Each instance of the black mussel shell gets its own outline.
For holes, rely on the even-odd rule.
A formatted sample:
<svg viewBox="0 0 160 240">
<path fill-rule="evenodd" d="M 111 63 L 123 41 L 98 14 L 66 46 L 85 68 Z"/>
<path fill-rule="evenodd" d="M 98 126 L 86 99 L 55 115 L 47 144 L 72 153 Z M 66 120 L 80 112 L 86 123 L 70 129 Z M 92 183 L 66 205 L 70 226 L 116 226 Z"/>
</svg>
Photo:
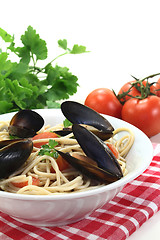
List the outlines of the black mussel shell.
<svg viewBox="0 0 160 240">
<path fill-rule="evenodd" d="M 77 124 L 73 124 L 72 129 L 75 137 L 82 149 L 87 156 L 95 161 L 98 165 L 98 167 L 110 173 L 119 179 L 120 178 L 124 175 L 123 174 L 120 166 L 117 160 L 108 147 L 103 141 L 94 134 L 83 127 Z"/>
<path fill-rule="evenodd" d="M 92 132 L 101 139 L 104 140 L 106 140 L 110 138 L 110 136 L 111 138 L 113 134 L 111 133 L 107 133 L 107 134 L 101 131 L 99 131 L 96 129 L 92 127 L 90 128 L 89 124 L 88 126 L 85 125 L 86 128 Z M 71 133 L 72 133 L 72 128 L 64 128 L 61 130 L 59 130 L 53 131 L 60 136 L 65 136 Z"/>
<path fill-rule="evenodd" d="M 8 140 L 8 142 L 7 144 L 7 140 L 5 141 L 0 142 L 1 149 L 0 150 L 0 179 L 3 179 L 8 177 L 20 168 L 26 161 L 30 155 L 32 151 L 33 147 L 33 144 L 31 140 L 27 139 L 23 139 L 19 140 Z"/>
<path fill-rule="evenodd" d="M 62 152 L 57 150 L 58 153 L 72 166 L 80 172 L 89 177 L 95 180 L 99 180 L 100 182 L 107 183 L 111 183 L 117 181 L 119 178 L 113 174 L 96 166 L 92 164 L 74 157 L 67 153 Z"/>
<path fill-rule="evenodd" d="M 44 124 L 44 120 L 37 112 L 30 110 L 21 110 L 14 115 L 10 122 L 9 129 L 9 134 L 15 136 L 22 138 L 24 138 L 33 137 L 36 133 L 38 131 L 42 128 Z"/>
<path fill-rule="evenodd" d="M 104 140 L 109 138 L 112 137 L 114 129 L 107 119 L 106 119 L 101 115 L 92 109 L 80 103 L 72 101 L 66 101 L 61 104 L 61 108 L 62 112 L 64 115 L 71 123 L 76 124 L 84 124 L 92 126 L 99 130 L 99 133 L 95 133 L 96 135 L 99 134 L 99 137 Z"/>
<path fill-rule="evenodd" d="M 65 136 L 71 133 L 72 133 L 72 129 L 70 128 L 63 128 L 62 130 L 58 130 L 54 131 L 55 133 L 61 136 Z"/>
<path fill-rule="evenodd" d="M 5 140 L 0 141 L 0 149 L 9 145 L 10 144 L 12 144 L 26 139 L 22 139 L 18 138 L 17 139 L 13 139 Z"/>
</svg>

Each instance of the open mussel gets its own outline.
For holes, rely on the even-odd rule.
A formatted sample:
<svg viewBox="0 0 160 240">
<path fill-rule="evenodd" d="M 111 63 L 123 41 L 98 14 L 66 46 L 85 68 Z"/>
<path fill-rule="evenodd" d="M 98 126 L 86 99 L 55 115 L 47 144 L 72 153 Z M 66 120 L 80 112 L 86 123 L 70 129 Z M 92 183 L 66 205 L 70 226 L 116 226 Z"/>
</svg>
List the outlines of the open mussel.
<svg viewBox="0 0 160 240">
<path fill-rule="evenodd" d="M 95 179 L 99 179 L 100 181 L 110 183 L 116 181 L 122 177 L 123 177 L 123 174 L 120 166 L 117 160 L 108 147 L 101 139 L 91 132 L 82 126 L 81 126 L 77 124 L 73 124 L 72 129 L 75 137 L 82 149 L 86 155 L 88 157 L 95 161 L 98 166 L 94 164 L 84 161 L 74 157 L 67 153 L 65 153 L 58 151 L 59 154 L 71 165 L 79 171 L 90 177 Z"/>
<path fill-rule="evenodd" d="M 90 130 L 99 137 L 104 140 L 108 139 L 111 137 L 112 137 L 114 129 L 107 119 L 106 119 L 101 115 L 92 109 L 80 103 L 72 101 L 66 101 L 61 104 L 61 109 L 64 116 L 73 124 L 83 124 L 87 126 L 91 126 Z M 64 129 L 64 133 L 63 131 L 56 132 L 60 135 L 64 134 L 72 130 L 70 129 Z"/>
<path fill-rule="evenodd" d="M 18 139 L 14 140 L 5 140 L 0 142 L 0 179 L 3 179 L 8 177 L 20 168 L 26 161 L 30 155 L 32 151 L 33 147 L 33 144 L 31 140 L 27 139 Z"/>
<path fill-rule="evenodd" d="M 71 133 L 72 132 L 72 128 L 70 127 L 66 127 L 68 128 L 63 128 L 62 130 L 58 130 L 54 131 L 56 134 L 61 136 L 62 137 L 67 135 Z"/>
<path fill-rule="evenodd" d="M 20 111 L 16 113 L 13 117 L 10 122 L 9 129 L 9 134 L 20 138 L 24 138 L 33 137 L 36 133 L 36 132 L 40 130 L 44 124 L 44 120 L 37 112 L 30 110 L 20 110 Z"/>
</svg>

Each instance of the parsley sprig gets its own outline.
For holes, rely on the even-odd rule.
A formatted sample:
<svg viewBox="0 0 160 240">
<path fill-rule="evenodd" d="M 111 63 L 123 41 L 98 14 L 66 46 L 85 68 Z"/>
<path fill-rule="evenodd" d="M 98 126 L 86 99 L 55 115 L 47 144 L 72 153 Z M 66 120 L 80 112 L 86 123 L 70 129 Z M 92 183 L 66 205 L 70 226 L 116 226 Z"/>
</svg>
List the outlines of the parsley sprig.
<svg viewBox="0 0 160 240">
<path fill-rule="evenodd" d="M 66 118 L 63 122 L 63 124 L 64 128 L 68 128 L 68 127 L 72 126 L 72 123 L 67 119 Z"/>
<path fill-rule="evenodd" d="M 55 148 L 58 144 L 58 142 L 54 140 L 50 139 L 49 138 L 49 143 L 41 146 L 41 148 L 38 154 L 39 155 L 45 155 L 53 157 L 56 159 L 58 158 L 58 154 L 55 149 Z"/>
<path fill-rule="evenodd" d="M 5 50 L 0 48 L 0 114 L 8 112 L 17 111 L 21 109 L 34 109 L 47 107 L 52 108 L 59 107 L 59 100 L 65 99 L 77 92 L 78 82 L 78 78 L 70 72 L 68 68 L 57 65 L 53 66 L 53 62 L 60 57 L 67 54 L 78 54 L 87 52 L 85 46 L 75 44 L 72 48 L 69 48 L 66 39 L 58 40 L 58 45 L 64 52 L 56 57 L 48 63 L 46 65 L 46 60 L 48 55 L 48 51 L 46 41 L 40 38 L 36 31 L 32 26 L 29 26 L 20 39 L 23 46 L 16 46 L 15 38 L 0 27 L 0 35 L 5 45 Z M 10 60 L 13 57 L 19 59 L 15 62 Z"/>
</svg>

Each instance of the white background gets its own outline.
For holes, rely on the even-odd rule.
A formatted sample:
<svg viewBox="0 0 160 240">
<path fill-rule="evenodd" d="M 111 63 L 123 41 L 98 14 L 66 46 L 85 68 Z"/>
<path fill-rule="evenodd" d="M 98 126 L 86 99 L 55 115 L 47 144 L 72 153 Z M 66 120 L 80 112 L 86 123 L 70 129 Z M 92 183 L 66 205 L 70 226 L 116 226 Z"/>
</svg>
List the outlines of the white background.
<svg viewBox="0 0 160 240">
<path fill-rule="evenodd" d="M 70 0 L 29 0 L 27 1 L 15 0 L 0 1 L 0 27 L 4 29 L 10 34 L 14 34 L 18 45 L 20 37 L 29 25 L 36 29 L 42 39 L 46 40 L 48 48 L 48 60 L 52 59 L 63 51 L 58 47 L 57 40 L 67 38 L 69 47 L 72 47 L 75 43 L 86 46 L 90 53 L 79 55 L 68 55 L 58 59 L 56 63 L 60 65 L 69 67 L 70 71 L 78 77 L 78 82 L 80 86 L 77 93 L 73 98 L 85 99 L 88 93 L 96 88 L 102 87 L 113 88 L 117 93 L 122 84 L 132 79 L 131 76 L 132 75 L 138 78 L 142 78 L 160 71 L 160 5 L 160 1 L 152 0 L 87 0 L 76 1 Z"/>
<path fill-rule="evenodd" d="M 124 83 L 132 79 L 131 75 L 138 78 L 142 78 L 152 74 L 160 72 L 160 1 L 152 0 L 85 0 L 78 1 L 74 0 L 43 0 L 30 0 L 26 1 L 18 0 L 6 0 L 0 2 L 0 27 L 12 35 L 13 33 L 18 45 L 20 36 L 22 35 L 29 25 L 36 29 L 42 39 L 46 40 L 48 48 L 48 62 L 62 52 L 58 47 L 57 40 L 66 38 L 68 41 L 68 46 L 71 47 L 75 44 L 84 45 L 92 52 L 80 55 L 69 55 L 57 60 L 56 64 L 69 67 L 70 71 L 78 77 L 79 88 L 77 94 L 72 97 L 77 100 L 84 100 L 89 92 L 96 88 L 103 87 L 114 89 L 117 92 Z M 159 239 L 160 232 L 157 223 L 160 223 L 159 217 L 155 220 L 149 221 L 138 231 L 133 235 L 132 239 Z"/>
</svg>

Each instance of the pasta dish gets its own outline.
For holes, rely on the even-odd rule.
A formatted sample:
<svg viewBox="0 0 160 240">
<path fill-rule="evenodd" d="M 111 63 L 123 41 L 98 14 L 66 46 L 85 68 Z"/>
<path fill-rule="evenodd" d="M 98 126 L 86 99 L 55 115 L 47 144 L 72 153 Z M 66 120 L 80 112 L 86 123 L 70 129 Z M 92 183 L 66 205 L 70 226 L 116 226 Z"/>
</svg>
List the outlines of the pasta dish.
<svg viewBox="0 0 160 240">
<path fill-rule="evenodd" d="M 73 134 L 72 132 L 65 136 L 53 136 L 46 137 L 48 133 L 54 133 L 54 131 L 58 130 L 63 128 L 63 123 L 55 126 L 43 126 L 41 130 L 38 132 L 37 136 L 43 133 L 41 138 L 32 138 L 33 144 L 33 150 L 30 156 L 27 160 L 24 165 L 13 174 L 6 179 L 0 179 L 0 190 L 19 194 L 42 195 L 65 194 L 76 192 L 84 191 L 102 186 L 104 184 L 95 179 L 91 179 L 77 170 L 71 166 L 65 162 L 65 167 L 60 164 L 60 156 L 57 156 L 56 152 L 53 154 L 51 150 L 49 155 L 45 146 L 50 148 L 50 144 L 55 144 L 54 149 L 67 153 L 79 154 L 83 156 L 85 155 L 83 151 L 75 138 L 73 138 Z M 125 158 L 133 144 L 134 140 L 134 136 L 130 129 L 126 128 L 118 128 L 113 131 L 113 136 L 109 139 L 105 141 L 111 149 L 116 157 L 120 166 L 124 177 L 127 173 L 126 162 Z M 0 141 L 10 139 L 8 131 L 9 122 L 5 121 L 0 121 Z M 121 132 L 124 132 L 121 137 Z"/>
</svg>

